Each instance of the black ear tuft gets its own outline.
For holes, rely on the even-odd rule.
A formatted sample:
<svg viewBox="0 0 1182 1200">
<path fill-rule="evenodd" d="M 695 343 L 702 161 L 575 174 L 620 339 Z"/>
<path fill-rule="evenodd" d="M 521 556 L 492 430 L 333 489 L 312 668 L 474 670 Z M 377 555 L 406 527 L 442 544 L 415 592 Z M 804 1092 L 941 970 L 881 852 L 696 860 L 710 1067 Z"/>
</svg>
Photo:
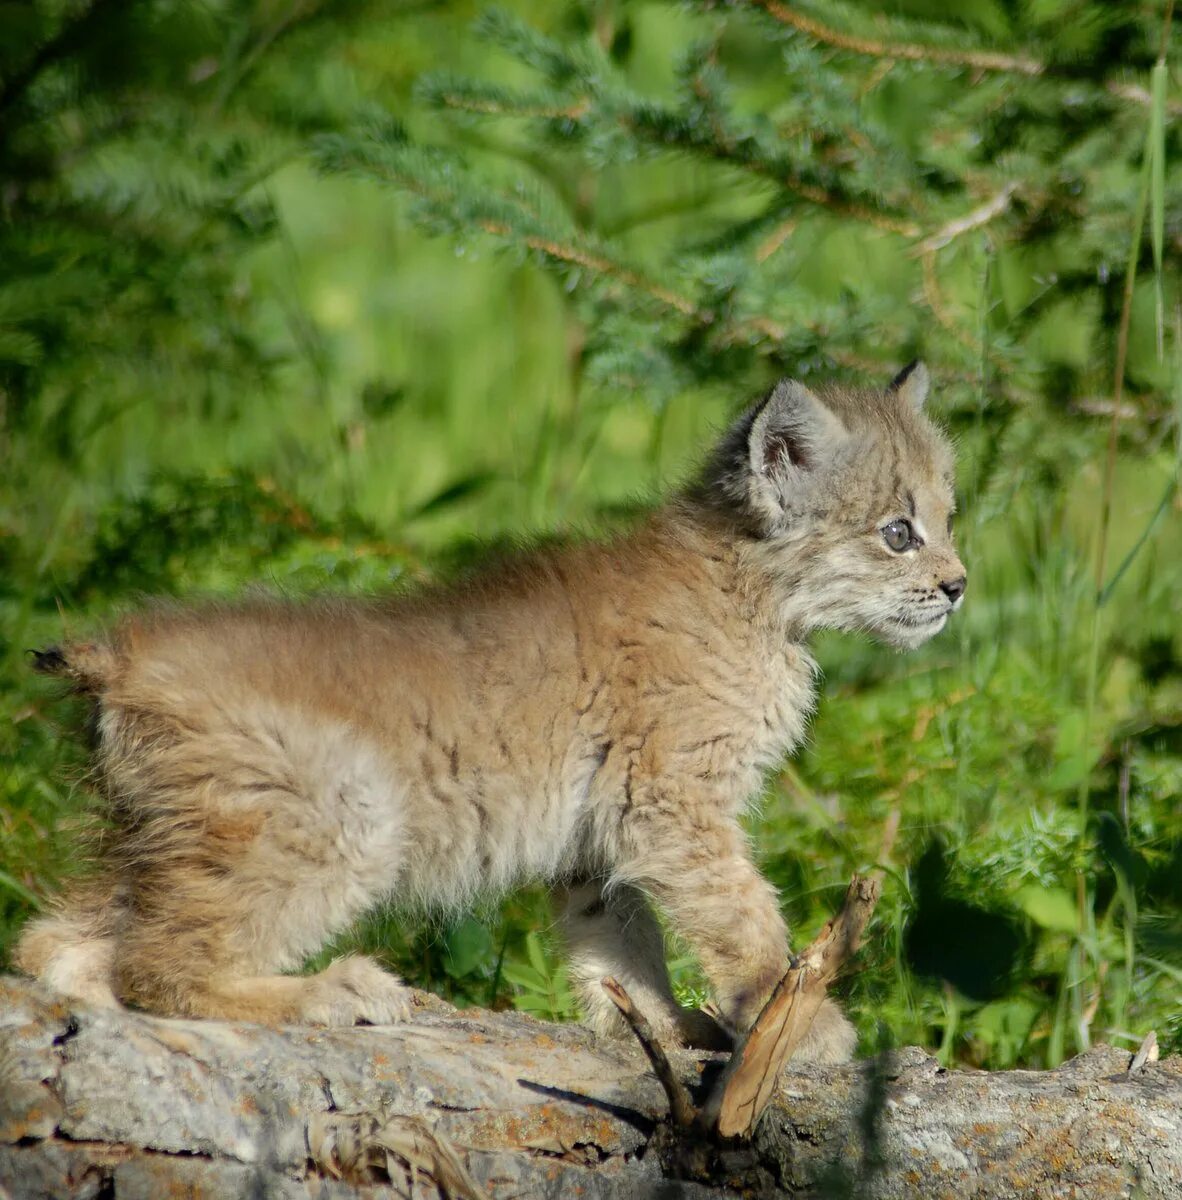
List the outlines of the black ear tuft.
<svg viewBox="0 0 1182 1200">
<path fill-rule="evenodd" d="M 916 369 L 922 365 L 920 359 L 914 359 L 904 367 L 892 380 L 888 386 L 888 390 L 897 391 L 901 388 Z"/>
<path fill-rule="evenodd" d="M 930 378 L 927 368 L 921 360 L 916 359 L 903 368 L 892 381 L 888 390 L 897 395 L 911 406 L 916 412 L 921 412 L 927 399 L 930 386 Z"/>
</svg>

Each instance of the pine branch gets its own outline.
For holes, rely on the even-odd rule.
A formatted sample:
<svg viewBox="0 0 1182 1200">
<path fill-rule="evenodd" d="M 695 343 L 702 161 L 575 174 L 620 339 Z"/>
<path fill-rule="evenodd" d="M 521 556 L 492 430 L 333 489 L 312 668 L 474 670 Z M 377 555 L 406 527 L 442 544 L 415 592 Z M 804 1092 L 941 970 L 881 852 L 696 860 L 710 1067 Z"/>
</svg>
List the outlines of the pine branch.
<svg viewBox="0 0 1182 1200">
<path fill-rule="evenodd" d="M 453 219 L 467 220 L 474 228 L 511 244 L 522 244 L 555 265 L 574 266 L 648 296 L 679 315 L 704 325 L 712 324 L 715 315 L 700 308 L 692 299 L 655 281 L 637 269 L 615 260 L 607 251 L 572 232 L 561 233 L 549 227 L 545 217 L 518 197 L 511 197 L 480 184 L 461 196 L 461 172 L 456 162 L 425 156 L 404 145 L 372 142 L 360 147 L 335 138 L 321 140 L 317 159 L 329 170 L 348 170 L 383 179 L 427 202 L 434 210 Z"/>
<path fill-rule="evenodd" d="M 745 0 L 753 7 L 761 8 L 781 24 L 788 25 L 825 44 L 854 53 L 867 56 L 966 67 L 981 71 L 1015 73 L 1031 76 L 1042 75 L 1047 65 L 1029 56 L 977 50 L 963 50 L 904 42 L 885 42 L 843 33 L 808 16 L 781 0 Z"/>
<path fill-rule="evenodd" d="M 963 328 L 948 309 L 939 282 L 936 266 L 936 253 L 934 249 L 929 249 L 922 254 L 922 293 L 925 302 L 935 317 L 940 326 L 975 356 L 979 357 L 981 353 L 981 346 L 978 339 Z"/>
<path fill-rule="evenodd" d="M 528 235 L 523 240 L 525 245 L 556 263 L 577 266 L 646 294 L 684 316 L 688 316 L 700 324 L 710 324 L 714 319 L 713 314 L 696 306 L 690 299 L 656 283 L 635 270 L 614 261 L 601 253 L 596 253 L 572 243 L 539 236 Z M 479 228 L 492 235 L 511 239 L 514 233 L 507 225 L 492 221 L 480 221 Z"/>
<path fill-rule="evenodd" d="M 700 154 L 727 165 L 737 167 L 768 181 L 841 218 L 854 220 L 906 237 L 920 237 L 923 231 L 913 222 L 878 208 L 873 208 L 820 183 L 809 180 L 783 160 L 782 152 L 765 152 L 750 135 L 728 131 L 715 122 L 708 136 L 670 112 L 648 105 L 637 105 L 632 111 L 621 115 L 632 132 L 664 148 L 672 148 Z"/>
<path fill-rule="evenodd" d="M 915 256 L 928 254 L 944 247 L 967 232 L 983 227 L 1008 209 L 1018 188 L 1018 183 L 1011 181 L 1006 183 L 1000 191 L 988 201 L 964 216 L 949 222 L 940 229 L 922 240 L 911 252 Z"/>
<path fill-rule="evenodd" d="M 24 66 L 0 87 L 0 117 L 4 116 L 21 98 L 47 68 L 70 54 L 78 47 L 85 44 L 91 30 L 99 25 L 109 9 L 116 7 L 125 0 L 91 0 L 90 4 L 72 21 L 59 30 L 56 35 L 41 45 Z"/>
<path fill-rule="evenodd" d="M 226 104 L 234 92 L 246 79 L 256 67 L 264 54 L 279 40 L 293 30 L 319 14 L 322 7 L 322 0 L 296 0 L 293 5 L 281 13 L 265 28 L 225 74 L 213 103 L 213 111 L 220 111 Z"/>
<path fill-rule="evenodd" d="M 495 116 L 522 119 L 565 120 L 580 120 L 592 112 L 592 98 L 586 93 L 570 100 L 559 91 L 526 93 L 501 86 L 441 73 L 434 73 L 420 79 L 416 88 L 417 97 L 424 102 L 449 111 L 486 116 Z"/>
<path fill-rule="evenodd" d="M 520 62 L 536 70 L 552 83 L 561 84 L 573 79 L 592 76 L 602 69 L 603 61 L 586 43 L 573 47 L 547 36 L 515 14 L 499 8 L 489 8 L 482 13 L 474 27 L 476 35 L 493 43 Z"/>
<path fill-rule="evenodd" d="M 745 292 L 717 272 L 694 276 L 713 279 L 705 293 L 693 293 L 655 279 L 639 268 L 621 260 L 610 246 L 567 226 L 524 200 L 520 192 L 510 195 L 489 187 L 484 180 L 473 177 L 455 156 L 408 145 L 399 130 L 378 131 L 364 140 L 337 136 L 321 139 L 317 156 L 323 170 L 348 172 L 389 183 L 422 202 L 433 220 L 445 222 L 449 232 L 478 231 L 508 246 L 528 249 L 552 267 L 576 268 L 591 278 L 657 306 L 662 318 L 688 324 L 695 337 L 686 343 L 687 331 L 662 330 L 654 335 L 658 344 L 697 344 L 712 361 L 732 350 L 746 350 L 761 358 L 820 353 L 838 364 L 864 372 L 882 373 L 884 363 L 834 344 L 834 330 L 845 325 L 800 318 L 788 323 L 766 311 L 733 311 L 734 299 Z"/>
<path fill-rule="evenodd" d="M 578 94 L 568 97 L 561 92 L 524 94 L 495 85 L 447 76 L 431 76 L 420 84 L 420 98 L 446 110 L 483 116 L 578 121 L 589 131 L 597 127 L 625 132 L 656 149 L 694 154 L 746 171 L 844 219 L 857 221 L 906 237 L 920 237 L 924 231 L 912 221 L 847 193 L 820 178 L 811 178 L 798 167 L 785 161 L 782 145 L 768 145 L 756 127 L 733 126 L 711 92 L 694 73 L 686 82 L 692 94 L 693 111 L 677 111 L 636 95 L 621 85 L 610 86 L 602 72 L 587 77 L 573 60 L 568 60 L 562 84 L 579 83 Z M 709 120 L 696 119 L 704 112 Z"/>
<path fill-rule="evenodd" d="M 782 0 L 740 0 L 752 7 L 761 9 L 781 24 L 792 27 L 821 43 L 859 55 L 890 60 L 900 60 L 967 68 L 981 72 L 1015 74 L 1031 77 L 1061 74 L 1053 65 L 1032 56 L 974 49 L 967 50 L 909 42 L 882 41 L 845 33 L 801 12 Z M 1104 80 L 1101 85 L 1105 91 L 1117 98 L 1144 106 L 1152 104 L 1152 98 L 1148 90 L 1139 85 L 1116 80 Z M 1171 115 L 1182 113 L 1182 103 L 1172 102 L 1166 106 Z"/>
<path fill-rule="evenodd" d="M 583 98 L 569 105 L 532 105 L 512 103 L 490 96 L 482 98 L 462 95 L 454 92 L 439 92 L 436 100 L 441 106 L 452 110 L 481 115 L 554 120 L 553 119 L 579 120 L 590 111 L 590 100 Z"/>
</svg>

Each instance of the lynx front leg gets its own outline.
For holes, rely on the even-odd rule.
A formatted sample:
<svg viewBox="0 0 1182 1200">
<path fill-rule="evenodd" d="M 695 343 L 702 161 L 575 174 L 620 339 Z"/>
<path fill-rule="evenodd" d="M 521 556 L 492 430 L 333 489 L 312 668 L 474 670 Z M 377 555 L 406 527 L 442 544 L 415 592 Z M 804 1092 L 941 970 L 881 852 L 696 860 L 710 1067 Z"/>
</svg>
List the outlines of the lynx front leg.
<svg viewBox="0 0 1182 1200">
<path fill-rule="evenodd" d="M 727 1049 L 731 1043 L 730 1036 L 707 1014 L 680 1006 L 672 992 L 665 963 L 663 934 L 648 903 L 639 889 L 623 883 L 606 889 L 601 880 L 571 884 L 554 897 L 561 906 L 561 923 L 569 947 L 571 977 L 581 1000 L 585 1021 L 599 1033 L 616 1035 L 624 1032 L 623 1020 L 601 987 L 601 980 L 608 975 L 616 977 L 651 1023 L 663 1044 L 686 1044 L 703 1049 Z"/>
<path fill-rule="evenodd" d="M 789 964 L 789 946 L 786 925 L 780 913 L 774 890 L 750 861 L 745 836 L 736 824 L 722 816 L 706 796 L 695 806 L 692 797 L 654 797 L 651 803 L 634 805 L 621 832 L 628 858 L 617 867 L 617 873 L 647 891 L 667 914 L 674 927 L 694 950 L 712 985 L 716 1001 L 730 1024 L 740 1030 L 748 1029 Z M 796 1058 L 805 1060 L 838 1062 L 850 1059 L 857 1039 L 853 1029 L 835 1004 L 826 1000 Z"/>
</svg>

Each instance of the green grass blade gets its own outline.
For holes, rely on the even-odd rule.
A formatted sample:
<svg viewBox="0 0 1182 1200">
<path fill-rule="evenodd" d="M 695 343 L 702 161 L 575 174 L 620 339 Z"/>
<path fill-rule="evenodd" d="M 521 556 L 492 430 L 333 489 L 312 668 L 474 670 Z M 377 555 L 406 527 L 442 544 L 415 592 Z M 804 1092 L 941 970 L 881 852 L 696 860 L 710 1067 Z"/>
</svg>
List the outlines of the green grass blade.
<svg viewBox="0 0 1182 1200">
<path fill-rule="evenodd" d="M 42 902 L 35 894 L 6 871 L 0 870 L 0 888 L 6 888 L 14 893 L 23 900 L 38 910 L 42 909 Z"/>
<path fill-rule="evenodd" d="M 1164 318 L 1163 263 L 1165 197 L 1165 119 L 1166 97 L 1166 65 L 1164 59 L 1159 59 L 1151 72 L 1151 102 L 1147 152 L 1150 164 L 1151 239 L 1155 278 L 1157 348 L 1159 361 L 1164 357 Z"/>
<path fill-rule="evenodd" d="M 1152 535 L 1170 505 L 1178 486 L 1178 479 L 1176 474 L 1168 482 L 1161 498 L 1151 518 L 1110 579 L 1098 595 L 1097 605 L 1102 608 L 1109 600 L 1114 590 L 1130 567 L 1140 551 Z"/>
</svg>

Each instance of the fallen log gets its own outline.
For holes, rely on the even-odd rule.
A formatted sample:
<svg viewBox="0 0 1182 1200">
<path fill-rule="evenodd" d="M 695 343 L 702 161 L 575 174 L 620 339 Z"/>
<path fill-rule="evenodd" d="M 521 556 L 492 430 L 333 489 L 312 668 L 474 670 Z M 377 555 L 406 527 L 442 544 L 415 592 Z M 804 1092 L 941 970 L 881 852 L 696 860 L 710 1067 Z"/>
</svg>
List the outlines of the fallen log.
<svg viewBox="0 0 1182 1200">
<path fill-rule="evenodd" d="M 750 1141 L 718 1141 L 687 1159 L 682 1133 L 671 1132 L 666 1095 L 635 1043 L 602 1041 L 581 1027 L 546 1024 L 517 1013 L 461 1012 L 425 996 L 412 1022 L 400 1026 L 330 1030 L 160 1019 L 128 1011 L 98 1010 L 64 1001 L 26 980 L 0 979 L 0 1195 L 9 1200 L 43 1197 L 372 1197 L 433 1195 L 621 1200 L 625 1198 L 799 1195 L 893 1198 L 1096 1197 L 1182 1195 L 1182 1059 L 1145 1063 L 1130 1071 L 1132 1055 L 1102 1046 L 1051 1072 L 945 1071 L 925 1052 L 909 1048 L 842 1068 L 788 1067 Z M 712 1092 L 727 1056 L 671 1051 L 669 1061 L 697 1106 Z"/>
</svg>

